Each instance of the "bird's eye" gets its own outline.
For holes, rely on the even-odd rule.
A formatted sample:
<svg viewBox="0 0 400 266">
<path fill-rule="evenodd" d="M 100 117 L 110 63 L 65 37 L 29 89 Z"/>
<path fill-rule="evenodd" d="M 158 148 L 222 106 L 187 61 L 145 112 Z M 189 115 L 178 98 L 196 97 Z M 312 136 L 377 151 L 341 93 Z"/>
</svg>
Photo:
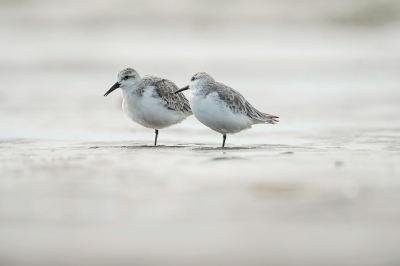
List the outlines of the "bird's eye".
<svg viewBox="0 0 400 266">
<path fill-rule="evenodd" d="M 128 76 L 126 76 L 125 75 L 124 80 L 126 80 L 130 77 Z"/>
<path fill-rule="evenodd" d="M 194 81 L 195 79 L 195 77 L 193 77 L 192 76 L 191 81 Z"/>
</svg>

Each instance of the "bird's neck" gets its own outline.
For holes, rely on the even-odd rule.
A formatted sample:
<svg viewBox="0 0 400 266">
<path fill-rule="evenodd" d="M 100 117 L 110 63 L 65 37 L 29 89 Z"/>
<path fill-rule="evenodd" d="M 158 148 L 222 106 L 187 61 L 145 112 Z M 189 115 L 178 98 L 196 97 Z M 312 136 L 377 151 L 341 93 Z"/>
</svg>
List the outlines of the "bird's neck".
<svg viewBox="0 0 400 266">
<path fill-rule="evenodd" d="M 122 95 L 125 100 L 132 99 L 132 98 L 136 98 L 140 95 L 139 94 L 141 87 L 137 85 L 133 85 L 133 86 L 126 87 L 122 89 Z"/>
<path fill-rule="evenodd" d="M 203 95 L 207 95 L 209 93 L 210 89 L 211 86 L 207 83 L 203 83 L 201 84 L 197 83 L 192 87 L 191 88 L 193 94 Z"/>
</svg>

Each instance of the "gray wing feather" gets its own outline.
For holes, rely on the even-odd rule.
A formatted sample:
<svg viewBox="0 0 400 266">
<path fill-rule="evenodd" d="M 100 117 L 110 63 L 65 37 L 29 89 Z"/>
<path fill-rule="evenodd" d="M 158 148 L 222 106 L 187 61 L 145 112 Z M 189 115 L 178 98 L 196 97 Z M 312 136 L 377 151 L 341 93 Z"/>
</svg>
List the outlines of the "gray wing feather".
<svg viewBox="0 0 400 266">
<path fill-rule="evenodd" d="M 193 114 L 192 113 L 188 99 L 181 93 L 173 94 L 179 89 L 174 83 L 169 80 L 156 77 L 152 76 L 146 76 L 145 78 L 149 83 L 155 87 L 155 91 L 158 95 L 163 101 L 165 106 L 166 107 L 171 110 L 177 111 L 181 111 L 189 115 Z"/>
<path fill-rule="evenodd" d="M 255 120 L 260 123 L 267 123 L 274 124 L 279 121 L 274 118 L 279 118 L 279 117 L 263 113 L 259 111 L 255 108 L 237 91 L 221 83 L 217 83 L 217 86 L 216 90 L 221 100 L 226 101 L 229 107 L 233 113 L 241 113 L 246 115 L 250 118 Z"/>
</svg>

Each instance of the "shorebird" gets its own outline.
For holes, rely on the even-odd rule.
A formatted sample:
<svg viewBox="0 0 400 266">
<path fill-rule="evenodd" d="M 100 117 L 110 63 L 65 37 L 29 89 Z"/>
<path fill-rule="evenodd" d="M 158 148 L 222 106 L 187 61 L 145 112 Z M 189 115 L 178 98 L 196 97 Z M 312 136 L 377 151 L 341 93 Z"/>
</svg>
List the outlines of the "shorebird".
<svg viewBox="0 0 400 266">
<path fill-rule="evenodd" d="M 175 92 L 178 93 L 190 89 L 192 92 L 189 101 L 194 116 L 202 123 L 216 132 L 223 134 L 223 140 L 222 147 L 225 147 L 226 134 L 233 134 L 252 127 L 253 124 L 274 124 L 278 121 L 276 116 L 263 113 L 254 108 L 239 92 L 221 83 L 215 81 L 212 76 L 205 72 L 199 72 L 192 76 L 190 85 L 187 86 Z"/>
<path fill-rule="evenodd" d="M 174 83 L 168 80 L 153 76 L 145 76 L 142 78 L 133 68 L 126 68 L 119 71 L 117 78 L 117 82 L 103 95 L 106 96 L 118 88 L 121 88 L 123 99 L 122 108 L 128 117 L 135 122 L 145 127 L 155 129 L 155 139 L 154 146 L 157 145 L 158 130 L 162 129 L 181 122 L 192 114 L 191 108 L 187 99 L 182 93 L 175 93 L 178 88 Z"/>
</svg>

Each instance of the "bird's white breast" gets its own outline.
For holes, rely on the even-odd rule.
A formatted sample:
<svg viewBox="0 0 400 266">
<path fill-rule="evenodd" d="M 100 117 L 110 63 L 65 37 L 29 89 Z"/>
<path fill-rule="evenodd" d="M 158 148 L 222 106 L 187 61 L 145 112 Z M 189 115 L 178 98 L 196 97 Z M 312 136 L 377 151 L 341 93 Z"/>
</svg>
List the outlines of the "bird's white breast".
<svg viewBox="0 0 400 266">
<path fill-rule="evenodd" d="M 224 101 L 220 99 L 217 92 L 209 93 L 206 97 L 201 93 L 195 90 L 192 94 L 190 98 L 190 102 L 191 108 L 195 117 L 202 123 L 212 129 L 222 134 L 231 133 L 236 133 L 241 131 L 245 129 L 251 128 L 252 122 L 250 118 L 245 115 L 241 114 L 234 114 Z"/>
<path fill-rule="evenodd" d="M 158 97 L 154 97 L 154 88 L 155 87 L 151 86 L 146 88 L 142 94 L 137 94 L 132 91 L 123 91 L 123 102 L 122 107 L 127 116 L 135 122 L 147 128 L 160 129 L 182 122 L 186 117 L 184 113 L 178 111 L 170 110 L 164 106 L 162 99 Z"/>
</svg>

